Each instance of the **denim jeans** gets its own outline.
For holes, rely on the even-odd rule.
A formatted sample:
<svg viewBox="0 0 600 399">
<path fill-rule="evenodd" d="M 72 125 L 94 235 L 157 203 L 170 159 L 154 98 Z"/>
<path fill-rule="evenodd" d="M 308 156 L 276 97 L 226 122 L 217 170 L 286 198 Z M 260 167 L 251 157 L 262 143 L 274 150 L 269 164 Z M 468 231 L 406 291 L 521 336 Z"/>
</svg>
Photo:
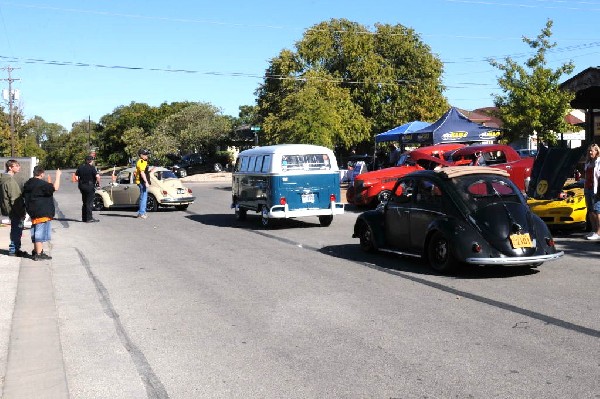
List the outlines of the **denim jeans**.
<svg viewBox="0 0 600 399">
<path fill-rule="evenodd" d="M 138 212 L 141 216 L 142 215 L 146 214 L 147 199 L 148 195 L 147 188 L 145 184 L 141 182 L 138 185 L 140 192 L 139 204 L 139 208 Z"/>
<path fill-rule="evenodd" d="M 9 253 L 16 253 L 16 251 L 20 250 L 21 246 L 21 241 L 24 225 L 24 220 L 21 218 L 10 219 L 11 223 L 10 238 Z"/>
</svg>

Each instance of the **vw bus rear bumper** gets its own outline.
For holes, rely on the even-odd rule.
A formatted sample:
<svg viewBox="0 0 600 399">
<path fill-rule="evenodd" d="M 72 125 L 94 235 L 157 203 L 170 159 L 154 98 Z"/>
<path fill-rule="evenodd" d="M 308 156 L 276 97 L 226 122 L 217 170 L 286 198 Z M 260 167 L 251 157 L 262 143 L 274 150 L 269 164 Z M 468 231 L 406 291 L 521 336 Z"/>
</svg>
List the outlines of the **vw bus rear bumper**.
<svg viewBox="0 0 600 399">
<path fill-rule="evenodd" d="M 277 205 L 270 208 L 268 216 L 270 218 L 294 218 L 310 216 L 315 216 L 336 215 L 344 213 L 344 203 L 331 201 L 329 208 L 307 208 L 290 210 L 287 204 L 285 205 Z"/>
</svg>

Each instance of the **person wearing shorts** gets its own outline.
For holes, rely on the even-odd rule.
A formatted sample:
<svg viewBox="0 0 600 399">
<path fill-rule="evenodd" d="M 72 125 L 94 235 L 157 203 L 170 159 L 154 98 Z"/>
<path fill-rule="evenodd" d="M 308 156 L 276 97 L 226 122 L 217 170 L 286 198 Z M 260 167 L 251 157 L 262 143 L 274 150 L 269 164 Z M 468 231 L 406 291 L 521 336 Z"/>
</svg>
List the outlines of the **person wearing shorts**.
<svg viewBox="0 0 600 399">
<path fill-rule="evenodd" d="M 25 184 L 23 190 L 23 196 L 26 208 L 32 220 L 31 237 L 34 247 L 32 254 L 33 261 L 47 260 L 52 258 L 43 251 L 43 243 L 51 240 L 51 221 L 55 215 L 55 209 L 53 196 L 54 192 L 59 189 L 61 172 L 60 169 L 57 170 L 54 184 L 44 181 L 45 171 L 43 167 L 38 165 L 34 167 L 33 173 L 34 177 L 30 178 Z"/>
</svg>

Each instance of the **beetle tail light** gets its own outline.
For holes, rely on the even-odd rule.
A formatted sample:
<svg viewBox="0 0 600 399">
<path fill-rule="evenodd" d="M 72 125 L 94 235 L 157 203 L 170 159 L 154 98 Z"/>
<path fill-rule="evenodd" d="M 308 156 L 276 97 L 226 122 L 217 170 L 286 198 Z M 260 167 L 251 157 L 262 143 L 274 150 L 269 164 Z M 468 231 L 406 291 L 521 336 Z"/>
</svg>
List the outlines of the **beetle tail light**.
<svg viewBox="0 0 600 399">
<path fill-rule="evenodd" d="M 546 238 L 546 243 L 549 247 L 553 247 L 555 246 L 555 242 L 554 242 L 553 238 L 549 237 Z"/>
<path fill-rule="evenodd" d="M 192 190 L 189 188 L 188 187 L 187 192 L 190 194 L 192 194 Z"/>
<path fill-rule="evenodd" d="M 280 200 L 279 201 L 280 205 L 286 205 L 287 201 L 285 197 L 280 197 Z"/>
<path fill-rule="evenodd" d="M 330 202 L 335 202 L 336 200 L 336 196 L 335 194 L 331 194 L 329 198 L 330 200 Z"/>
<path fill-rule="evenodd" d="M 162 190 L 161 192 L 163 196 L 167 196 L 168 194 L 169 193 L 165 190 Z"/>
<path fill-rule="evenodd" d="M 480 253 L 482 249 L 480 245 L 477 243 L 473 243 L 472 247 L 472 251 L 475 253 Z"/>
</svg>

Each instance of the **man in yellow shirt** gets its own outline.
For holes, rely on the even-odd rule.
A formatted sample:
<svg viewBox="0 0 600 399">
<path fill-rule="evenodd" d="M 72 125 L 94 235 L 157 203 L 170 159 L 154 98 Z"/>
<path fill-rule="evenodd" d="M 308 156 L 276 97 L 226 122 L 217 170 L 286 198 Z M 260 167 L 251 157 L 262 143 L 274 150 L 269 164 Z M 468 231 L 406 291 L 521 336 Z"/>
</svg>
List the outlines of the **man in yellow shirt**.
<svg viewBox="0 0 600 399">
<path fill-rule="evenodd" d="M 148 162 L 149 150 L 143 149 L 138 151 L 139 158 L 136 164 L 135 181 L 139 188 L 140 192 L 139 204 L 139 208 L 137 217 L 143 219 L 147 218 L 146 210 L 148 193 L 147 189 L 150 184 L 149 177 L 147 174 L 148 168 Z"/>
</svg>

